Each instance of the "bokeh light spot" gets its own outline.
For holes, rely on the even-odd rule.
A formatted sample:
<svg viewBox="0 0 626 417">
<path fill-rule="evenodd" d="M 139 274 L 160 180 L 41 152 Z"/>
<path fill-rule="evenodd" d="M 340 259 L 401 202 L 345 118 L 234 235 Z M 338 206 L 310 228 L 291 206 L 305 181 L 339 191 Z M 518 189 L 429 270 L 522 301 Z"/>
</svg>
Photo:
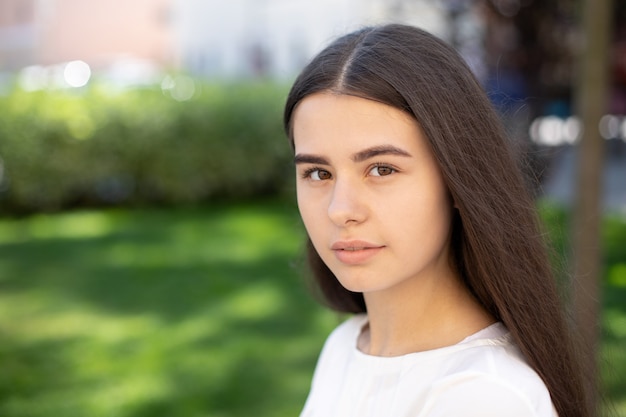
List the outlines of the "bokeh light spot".
<svg viewBox="0 0 626 417">
<path fill-rule="evenodd" d="M 83 61 L 78 60 L 76 61 L 72 61 L 66 64 L 63 75 L 64 75 L 64 79 L 67 84 L 72 87 L 83 87 L 88 83 L 91 76 L 91 70 L 88 64 Z"/>
</svg>

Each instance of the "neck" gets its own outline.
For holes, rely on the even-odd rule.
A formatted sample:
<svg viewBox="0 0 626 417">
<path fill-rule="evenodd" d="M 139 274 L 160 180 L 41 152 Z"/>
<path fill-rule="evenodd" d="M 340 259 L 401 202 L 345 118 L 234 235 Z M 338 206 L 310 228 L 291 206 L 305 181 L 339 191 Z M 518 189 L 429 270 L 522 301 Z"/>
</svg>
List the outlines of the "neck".
<svg viewBox="0 0 626 417">
<path fill-rule="evenodd" d="M 368 312 L 369 325 L 364 330 L 359 340 L 359 349 L 368 354 L 378 356 L 397 356 L 410 353 L 429 350 L 452 345 L 493 323 L 494 319 L 490 316 L 455 274 L 451 273 L 447 276 L 434 278 L 420 277 L 406 282 L 400 286 L 380 292 L 364 294 Z"/>
</svg>

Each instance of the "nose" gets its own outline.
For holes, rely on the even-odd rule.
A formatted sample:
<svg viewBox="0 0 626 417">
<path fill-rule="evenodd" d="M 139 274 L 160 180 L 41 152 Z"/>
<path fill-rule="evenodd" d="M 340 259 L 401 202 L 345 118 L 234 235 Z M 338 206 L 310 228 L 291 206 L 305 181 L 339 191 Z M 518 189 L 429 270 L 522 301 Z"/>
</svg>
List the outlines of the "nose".
<svg viewBox="0 0 626 417">
<path fill-rule="evenodd" d="M 366 205 L 364 203 L 363 196 L 356 185 L 346 180 L 336 180 L 328 207 L 328 216 L 334 224 L 340 227 L 344 227 L 353 224 L 358 224 L 362 222 L 366 219 L 367 215 Z"/>
</svg>

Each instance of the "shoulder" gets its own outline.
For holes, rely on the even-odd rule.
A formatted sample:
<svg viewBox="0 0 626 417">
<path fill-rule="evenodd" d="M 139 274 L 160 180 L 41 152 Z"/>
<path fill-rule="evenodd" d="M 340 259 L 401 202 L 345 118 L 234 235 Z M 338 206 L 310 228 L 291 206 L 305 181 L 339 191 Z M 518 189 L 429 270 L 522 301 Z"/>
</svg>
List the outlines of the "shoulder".
<svg viewBox="0 0 626 417">
<path fill-rule="evenodd" d="M 342 382 L 347 373 L 346 369 L 356 348 L 356 342 L 360 331 L 366 320 L 366 315 L 356 315 L 346 320 L 333 330 L 326 340 L 317 362 L 313 376 L 310 392 L 302 415 L 306 415 L 315 407 L 319 407 L 321 403 L 327 404 L 336 392 L 337 393 Z"/>
<path fill-rule="evenodd" d="M 364 314 L 360 314 L 351 317 L 340 324 L 330 333 L 325 342 L 321 354 L 321 358 L 324 358 L 325 356 L 348 355 L 356 348 L 356 343 L 360 332 L 367 319 Z"/>
<path fill-rule="evenodd" d="M 549 417 L 556 417 L 549 392 L 539 375 L 527 364 L 519 350 L 513 343 L 509 334 L 493 339 L 474 340 L 468 343 L 448 358 L 445 372 L 433 382 L 425 411 L 430 410 L 425 415 L 432 417 L 455 416 L 462 415 L 467 417 L 478 416 Z"/>
<path fill-rule="evenodd" d="M 333 330 L 326 340 L 318 359 L 313 378 L 313 386 L 321 379 L 325 379 L 332 375 L 336 377 L 338 373 L 345 369 L 346 365 L 354 354 L 357 340 L 360 330 L 367 320 L 365 315 L 355 315 L 343 322 Z"/>
<path fill-rule="evenodd" d="M 538 396 L 529 393 L 498 377 L 482 373 L 469 374 L 459 375 L 446 381 L 441 381 L 433 387 L 421 415 L 431 417 L 450 417 L 462 415 L 466 417 L 498 417 L 502 416 L 513 417 L 557 417 L 547 391 L 538 398 L 530 398 Z"/>
</svg>

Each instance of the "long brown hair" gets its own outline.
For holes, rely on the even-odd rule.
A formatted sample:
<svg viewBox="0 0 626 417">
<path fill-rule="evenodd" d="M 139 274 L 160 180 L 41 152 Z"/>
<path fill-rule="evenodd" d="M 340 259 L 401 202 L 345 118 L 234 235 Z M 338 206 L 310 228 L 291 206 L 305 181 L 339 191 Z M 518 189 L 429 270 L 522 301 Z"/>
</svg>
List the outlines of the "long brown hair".
<svg viewBox="0 0 626 417">
<path fill-rule="evenodd" d="M 453 219 L 452 252 L 461 277 L 475 296 L 492 315 L 506 325 L 530 364 L 542 378 L 548 388 L 557 411 L 561 417 L 589 416 L 590 411 L 581 376 L 572 346 L 535 207 L 514 157 L 499 118 L 473 74 L 454 49 L 429 33 L 413 27 L 396 24 L 363 29 L 340 38 L 317 55 L 305 68 L 296 80 L 287 98 L 284 116 L 285 129 L 293 144 L 292 115 L 297 104 L 308 95 L 321 91 L 358 96 L 391 105 L 412 115 L 423 129 L 457 208 Z M 334 309 L 345 312 L 366 312 L 363 294 L 344 289 L 308 241 L 309 263 L 326 302 Z"/>
</svg>

